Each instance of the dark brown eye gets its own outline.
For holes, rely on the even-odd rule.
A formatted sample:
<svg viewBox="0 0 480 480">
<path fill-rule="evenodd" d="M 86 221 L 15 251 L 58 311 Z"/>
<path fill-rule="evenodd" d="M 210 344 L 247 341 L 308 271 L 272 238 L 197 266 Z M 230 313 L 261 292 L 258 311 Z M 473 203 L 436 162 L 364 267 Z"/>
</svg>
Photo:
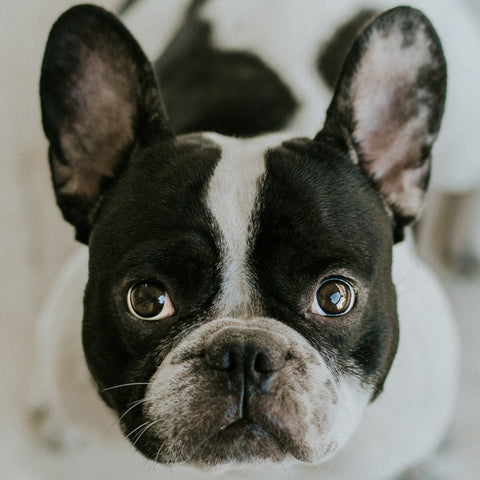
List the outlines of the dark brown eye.
<svg viewBox="0 0 480 480">
<path fill-rule="evenodd" d="M 322 315 L 329 316 L 337 316 L 346 314 L 353 307 L 355 296 L 353 289 L 350 284 L 343 280 L 334 278 L 323 281 L 316 293 L 314 301 L 312 305 L 312 312 Z"/>
<path fill-rule="evenodd" d="M 146 281 L 136 284 L 131 287 L 128 293 L 127 300 L 128 306 L 131 314 L 140 319 L 145 320 L 159 320 L 173 315 L 175 311 L 169 296 L 165 289 L 160 286 L 157 282 L 149 281 Z"/>
</svg>

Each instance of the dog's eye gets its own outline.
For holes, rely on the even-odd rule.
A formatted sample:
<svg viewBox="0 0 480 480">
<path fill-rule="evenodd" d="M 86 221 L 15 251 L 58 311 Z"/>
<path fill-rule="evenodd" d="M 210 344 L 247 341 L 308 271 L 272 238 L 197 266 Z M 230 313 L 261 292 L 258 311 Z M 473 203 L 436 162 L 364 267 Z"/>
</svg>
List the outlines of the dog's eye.
<svg viewBox="0 0 480 480">
<path fill-rule="evenodd" d="M 159 320 L 173 315 L 175 311 L 169 296 L 165 289 L 155 281 L 145 281 L 134 285 L 129 289 L 127 299 L 128 307 L 131 314 L 140 319 L 145 320 Z"/>
<path fill-rule="evenodd" d="M 344 280 L 335 278 L 325 280 L 321 283 L 316 293 L 314 301 L 311 308 L 312 312 L 320 315 L 329 316 L 339 316 L 348 313 L 353 306 L 355 298 L 354 290 L 350 284 Z"/>
</svg>

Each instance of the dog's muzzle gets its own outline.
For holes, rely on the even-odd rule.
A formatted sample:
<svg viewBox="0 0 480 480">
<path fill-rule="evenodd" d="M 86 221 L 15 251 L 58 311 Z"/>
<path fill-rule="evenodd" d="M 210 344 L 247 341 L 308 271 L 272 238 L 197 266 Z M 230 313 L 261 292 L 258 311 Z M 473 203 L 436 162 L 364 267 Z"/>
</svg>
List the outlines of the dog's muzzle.
<svg viewBox="0 0 480 480">
<path fill-rule="evenodd" d="M 300 461 L 317 463 L 326 460 L 342 446 L 355 427 L 359 416 L 368 400 L 368 393 L 362 391 L 353 379 L 334 375 L 320 354 L 296 331 L 273 319 L 259 318 L 254 320 L 223 319 L 210 322 L 195 330 L 167 355 L 154 375 L 147 391 L 142 420 L 148 427 L 137 446 L 149 456 L 163 463 L 189 463 L 206 468 L 234 463 L 281 462 L 288 456 Z"/>
</svg>

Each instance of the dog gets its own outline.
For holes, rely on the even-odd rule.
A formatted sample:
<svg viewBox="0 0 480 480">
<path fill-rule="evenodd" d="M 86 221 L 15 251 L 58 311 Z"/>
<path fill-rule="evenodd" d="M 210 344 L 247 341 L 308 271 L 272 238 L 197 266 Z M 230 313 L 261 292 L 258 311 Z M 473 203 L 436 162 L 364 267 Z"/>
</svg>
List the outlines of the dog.
<svg viewBox="0 0 480 480">
<path fill-rule="evenodd" d="M 431 150 L 440 128 L 446 93 L 446 63 L 436 29 L 420 11 L 404 6 L 383 12 L 363 11 L 343 25 L 336 36 L 321 47 L 316 64 L 323 73 L 322 94 L 333 88 L 323 127 L 317 96 L 307 106 L 267 61 L 248 51 L 215 48 L 216 24 L 209 18 L 226 3 L 195 1 L 189 6 L 182 25 L 154 65 L 115 15 L 92 5 L 75 6 L 60 17 L 50 32 L 42 67 L 40 86 L 43 127 L 50 143 L 49 158 L 57 203 L 65 219 L 74 226 L 77 241 L 88 245 L 88 276 L 83 303 L 83 321 L 76 315 L 78 304 L 73 301 L 85 262 L 84 252 L 76 258 L 44 312 L 45 375 L 53 376 L 47 396 L 54 390 L 65 423 L 87 424 L 98 429 L 107 415 L 96 403 L 89 381 L 116 417 L 124 435 L 142 455 L 161 465 L 178 466 L 182 478 L 198 478 L 183 465 L 227 475 L 238 470 L 255 478 L 274 477 L 285 469 L 301 478 L 392 478 L 431 453 L 447 430 L 455 395 L 457 344 L 450 308 L 438 281 L 417 258 L 407 230 L 421 209 L 430 174 Z M 88 372 L 80 366 L 83 354 L 73 334 L 81 333 Z M 307 117 L 316 122 L 299 132 Z M 303 59 L 292 58 L 293 67 Z"/>
</svg>

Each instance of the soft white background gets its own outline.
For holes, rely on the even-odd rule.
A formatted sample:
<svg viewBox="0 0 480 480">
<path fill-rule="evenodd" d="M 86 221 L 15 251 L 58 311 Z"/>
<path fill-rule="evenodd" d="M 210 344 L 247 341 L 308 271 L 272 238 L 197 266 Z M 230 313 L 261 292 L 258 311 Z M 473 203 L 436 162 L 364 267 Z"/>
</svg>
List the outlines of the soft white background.
<svg viewBox="0 0 480 480">
<path fill-rule="evenodd" d="M 43 51 L 50 26 L 60 13 L 75 2 L 60 0 L 37 1 L 17 0 L 0 0 L 0 154 L 0 249 L 1 253 L 0 282 L 0 479 L 33 479 L 82 478 L 77 467 L 85 463 L 81 450 L 77 458 L 63 459 L 57 454 L 38 449 L 32 441 L 25 419 L 29 394 L 41 380 L 32 378 L 34 336 L 40 307 L 60 267 L 75 248 L 72 229 L 63 221 L 56 207 L 51 188 L 46 155 L 47 146 L 42 134 L 38 95 L 38 78 Z M 440 469 L 417 477 L 413 472 L 411 478 L 441 478 L 457 480 L 478 478 L 480 470 L 480 417 L 478 410 L 480 391 L 480 276 L 468 279 L 446 274 L 445 278 L 457 313 L 463 347 L 461 390 L 458 409 L 452 433 L 450 449 L 432 468 Z M 480 1 L 472 0 L 472 15 L 478 15 L 480 29 Z M 109 7 L 115 6 L 119 1 L 111 0 L 97 3 Z M 89 452 L 87 463 L 95 462 L 95 452 Z M 478 79 L 479 90 L 471 95 L 480 95 L 480 79 Z M 480 136 L 480 111 L 477 131 Z M 147 468 L 142 472 L 145 476 L 149 473 Z"/>
</svg>

